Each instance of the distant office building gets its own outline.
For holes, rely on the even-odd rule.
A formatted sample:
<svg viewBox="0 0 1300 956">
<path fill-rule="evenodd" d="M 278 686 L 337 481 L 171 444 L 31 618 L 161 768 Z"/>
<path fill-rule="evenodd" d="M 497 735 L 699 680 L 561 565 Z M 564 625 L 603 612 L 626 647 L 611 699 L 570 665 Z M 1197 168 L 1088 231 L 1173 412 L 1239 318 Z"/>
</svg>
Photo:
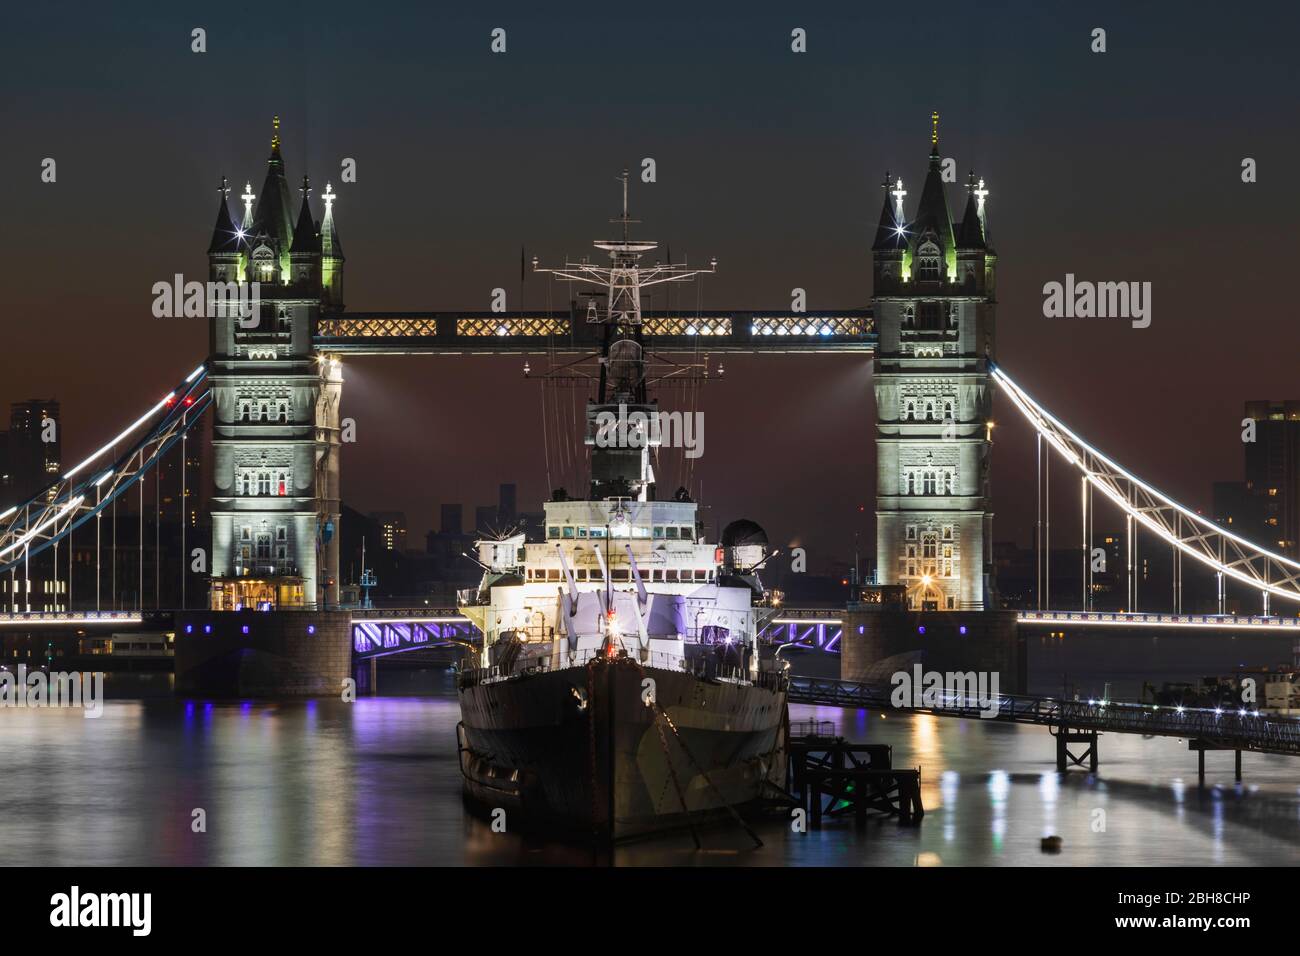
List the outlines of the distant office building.
<svg viewBox="0 0 1300 956">
<path fill-rule="evenodd" d="M 30 399 L 12 404 L 9 429 L 6 442 L 6 470 L 11 476 L 11 496 L 19 500 L 25 500 L 58 478 L 61 465 L 61 427 L 59 402 L 52 399 Z"/>
<path fill-rule="evenodd" d="M 1253 542 L 1267 545 L 1273 538 L 1265 521 L 1265 497 L 1258 497 L 1249 489 L 1245 481 L 1222 481 L 1212 483 L 1212 509 L 1215 522 L 1233 533 Z"/>
<path fill-rule="evenodd" d="M 11 470 L 8 446 L 8 431 L 0 431 L 0 511 L 15 503 L 16 495 L 13 491 L 13 476 Z"/>
<path fill-rule="evenodd" d="M 504 483 L 499 486 L 499 496 L 498 513 L 499 521 L 502 526 L 509 526 L 515 522 L 517 515 L 517 486 L 513 483 Z"/>
<path fill-rule="evenodd" d="M 1252 401 L 1245 404 L 1246 417 L 1254 422 L 1255 429 L 1254 442 L 1244 442 L 1246 490 L 1258 505 L 1262 539 L 1258 543 L 1293 558 L 1300 557 L 1300 401 L 1290 400 L 1281 402 Z"/>
<path fill-rule="evenodd" d="M 463 535 L 463 509 L 461 504 L 445 504 L 441 504 L 439 533 L 446 535 Z"/>
<path fill-rule="evenodd" d="M 475 508 L 475 532 L 482 534 L 494 533 L 499 530 L 498 507 L 493 505 L 480 505 Z"/>
<path fill-rule="evenodd" d="M 206 443 L 201 436 L 190 435 L 183 444 L 184 454 L 183 471 L 181 459 L 181 443 L 160 461 L 157 467 L 161 503 L 164 513 L 169 519 L 182 520 L 188 529 L 194 530 L 205 520 L 206 510 L 204 505 L 206 486 L 204 479 L 204 448 Z"/>
<path fill-rule="evenodd" d="M 369 517 L 378 526 L 381 540 L 385 551 L 401 553 L 405 551 L 407 530 L 406 518 L 404 512 L 398 511 L 386 511 L 382 512 L 372 512 Z"/>
</svg>

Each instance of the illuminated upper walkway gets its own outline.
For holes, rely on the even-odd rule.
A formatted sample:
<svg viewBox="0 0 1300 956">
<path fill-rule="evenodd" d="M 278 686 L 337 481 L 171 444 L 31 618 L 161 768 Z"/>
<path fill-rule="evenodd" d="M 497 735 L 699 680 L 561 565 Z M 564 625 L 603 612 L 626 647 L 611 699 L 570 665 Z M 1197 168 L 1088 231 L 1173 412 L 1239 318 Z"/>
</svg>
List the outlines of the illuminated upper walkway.
<svg viewBox="0 0 1300 956">
<path fill-rule="evenodd" d="M 420 354 L 530 354 L 581 355 L 598 351 L 603 325 L 587 322 L 584 317 L 568 310 L 548 312 L 349 312 L 320 318 L 313 343 L 322 352 L 373 355 Z M 647 349 L 660 354 L 707 352 L 730 353 L 820 353 L 827 352 L 874 353 L 878 337 L 870 309 L 846 309 L 797 312 L 775 311 L 644 311 L 643 339 Z"/>
</svg>

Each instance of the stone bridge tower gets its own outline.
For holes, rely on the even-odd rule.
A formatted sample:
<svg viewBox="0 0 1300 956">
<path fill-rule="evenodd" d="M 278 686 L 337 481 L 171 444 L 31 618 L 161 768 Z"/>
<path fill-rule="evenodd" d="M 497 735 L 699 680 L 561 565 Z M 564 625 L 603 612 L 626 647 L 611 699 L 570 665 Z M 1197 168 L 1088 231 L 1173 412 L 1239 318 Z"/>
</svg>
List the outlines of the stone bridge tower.
<svg viewBox="0 0 1300 956">
<path fill-rule="evenodd" d="M 874 362 L 874 386 L 877 408 L 877 582 L 905 586 L 908 606 L 917 610 L 995 610 L 989 460 L 991 437 L 991 386 L 988 367 L 994 348 L 996 257 L 987 240 L 984 182 L 970 175 L 962 221 L 953 223 L 946 198 L 935 114 L 929 167 L 914 215 L 907 218 L 903 181 L 886 179 L 884 204 L 873 247 L 874 314 L 880 340 Z"/>
<path fill-rule="evenodd" d="M 297 221 L 280 146 L 277 116 L 266 175 L 259 195 L 246 186 L 239 220 L 231 216 L 224 179 L 216 223 L 209 249 L 210 283 L 242 283 L 241 290 L 255 289 L 257 308 L 238 309 L 218 300 L 210 326 L 210 377 L 214 396 L 211 583 L 210 606 L 214 611 L 253 608 L 328 608 L 339 603 L 339 407 L 342 375 L 336 359 L 316 353 L 312 340 L 320 312 L 342 310 L 343 256 L 332 212 L 334 193 L 327 184 L 322 220 L 312 217 L 309 180 L 303 176 Z"/>
</svg>

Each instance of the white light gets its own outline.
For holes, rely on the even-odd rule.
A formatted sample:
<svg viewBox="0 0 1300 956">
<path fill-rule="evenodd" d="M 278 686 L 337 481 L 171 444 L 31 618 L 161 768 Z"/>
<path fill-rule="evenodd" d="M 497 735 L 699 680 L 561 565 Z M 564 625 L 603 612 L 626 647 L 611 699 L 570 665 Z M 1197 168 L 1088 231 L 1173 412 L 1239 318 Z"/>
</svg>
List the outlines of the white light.
<svg viewBox="0 0 1300 956">
<path fill-rule="evenodd" d="M 70 478 L 86 466 L 118 444 L 174 399 L 175 393 L 171 392 L 149 411 L 115 438 L 93 454 L 74 467 L 62 476 L 65 480 Z"/>
<path fill-rule="evenodd" d="M 32 529 L 8 546 L 0 551 L 1 557 L 23 546 L 42 531 L 54 524 L 71 511 L 76 509 L 84 499 L 84 496 L 79 496 L 69 502 L 56 514 Z"/>
<path fill-rule="evenodd" d="M 1214 712 L 1216 716 L 1220 716 L 1222 713 L 1222 709 L 1216 707 L 1214 711 Z"/>
<path fill-rule="evenodd" d="M 0 614 L 0 626 L 18 626 L 29 627 L 33 624 L 105 624 L 142 623 L 142 615 L 120 612 L 101 612 L 90 614 L 60 614 L 52 615 L 47 612 L 36 612 L 25 614 L 20 612 L 15 614 Z"/>
<path fill-rule="evenodd" d="M 190 383 L 199 375 L 204 371 L 204 366 L 200 365 L 185 379 L 185 383 Z"/>
<path fill-rule="evenodd" d="M 1270 623 L 1254 623 L 1236 618 L 1224 620 L 1201 620 L 1165 621 L 1149 620 L 1145 614 L 1127 614 L 1116 613 L 1109 615 L 1112 619 L 1103 619 L 1101 611 L 1085 615 L 1078 612 L 1043 613 L 1033 612 L 1022 612 L 1016 622 L 1023 624 L 1049 625 L 1063 623 L 1079 625 L 1110 627 L 1189 628 L 1231 630 L 1277 630 L 1284 627 L 1294 627 L 1289 624 L 1290 618 L 1270 619 Z"/>
<path fill-rule="evenodd" d="M 1183 705 L 1182 707 L 1181 705 L 1176 708 L 1176 712 L 1181 715 L 1184 711 Z"/>
<path fill-rule="evenodd" d="M 11 507 L 4 512 L 0 514 L 0 520 L 3 520 L 13 514 L 18 510 L 16 505 Z"/>
<path fill-rule="evenodd" d="M 1070 462 L 1079 467 L 1077 456 L 1041 422 L 1049 423 L 1100 461 L 1162 504 L 1175 510 L 1194 524 L 1243 546 L 1246 551 L 1300 571 L 1300 563 L 1263 549 L 1183 506 L 1129 472 L 1080 438 L 1029 396 L 998 367 L 990 365 L 991 373 L 1038 432 Z M 1161 538 L 1202 563 L 1257 589 L 1291 599 L 1300 599 L 1300 594 L 1254 579 L 1245 573 L 1223 564 L 1176 538 L 1147 515 L 1146 511 L 1134 508 L 1122 496 L 1102 482 L 1095 473 L 1085 470 L 1085 478 L 1119 507 Z"/>
<path fill-rule="evenodd" d="M 97 479 L 94 484 L 96 488 L 100 487 L 103 483 L 113 476 L 114 472 L 110 470 Z"/>
<path fill-rule="evenodd" d="M 440 624 L 470 624 L 469 619 L 463 616 L 436 616 L 395 618 L 379 617 L 367 617 L 363 614 L 353 616 L 353 623 L 375 623 L 408 624 L 433 623 Z"/>
</svg>

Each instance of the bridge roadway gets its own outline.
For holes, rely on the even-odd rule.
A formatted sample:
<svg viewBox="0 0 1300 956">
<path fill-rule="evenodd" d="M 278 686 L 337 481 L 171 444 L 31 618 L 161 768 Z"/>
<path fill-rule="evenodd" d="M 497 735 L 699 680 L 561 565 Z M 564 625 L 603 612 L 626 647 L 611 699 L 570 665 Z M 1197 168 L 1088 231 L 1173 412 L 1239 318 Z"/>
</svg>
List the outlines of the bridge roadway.
<svg viewBox="0 0 1300 956">
<path fill-rule="evenodd" d="M 1040 725 L 1073 734 L 1122 733 L 1173 737 L 1204 742 L 1205 748 L 1300 756 L 1300 719 L 1244 710 L 1187 708 L 1112 701 L 1070 701 L 1057 698 L 998 694 L 996 714 L 988 714 L 974 697 L 949 690 L 940 692 L 936 707 L 895 706 L 891 699 L 894 685 L 805 677 L 790 677 L 789 702 L 845 708 L 932 714 L 938 716 Z"/>
<path fill-rule="evenodd" d="M 1019 625 L 1038 626 L 1072 625 L 1148 629 L 1153 627 L 1192 630 L 1300 632 L 1300 617 L 1197 614 L 1048 610 L 1019 612 L 1017 621 Z M 108 611 L 51 612 L 6 611 L 0 608 L 0 627 L 23 627 L 36 625 L 113 626 L 148 623 L 167 616 L 172 612 Z M 375 635 L 381 634 L 383 626 L 427 624 L 470 626 L 467 618 L 456 608 L 426 608 L 352 609 L 354 626 L 361 624 L 376 624 Z M 843 623 L 843 611 L 824 608 L 781 608 L 777 615 L 767 623 L 768 628 L 820 627 L 840 627 Z M 405 643 L 409 627 L 390 631 L 390 639 Z M 808 633 L 805 629 L 798 643 L 808 642 Z"/>
</svg>

